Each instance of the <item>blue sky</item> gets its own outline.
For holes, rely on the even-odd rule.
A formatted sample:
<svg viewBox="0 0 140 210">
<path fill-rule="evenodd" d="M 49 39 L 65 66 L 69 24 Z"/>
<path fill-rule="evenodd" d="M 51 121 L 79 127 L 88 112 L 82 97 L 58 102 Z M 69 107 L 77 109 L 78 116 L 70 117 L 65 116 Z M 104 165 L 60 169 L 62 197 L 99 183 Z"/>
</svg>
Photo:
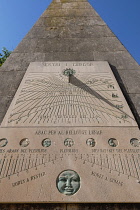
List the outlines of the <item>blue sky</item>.
<svg viewBox="0 0 140 210">
<path fill-rule="evenodd" d="M 140 0 L 88 0 L 91 4 L 96 10 L 111 29 L 128 50 L 138 63 L 140 64 Z M 52 0 L 0 0 L 0 53 L 3 46 L 10 50 L 14 50 L 15 48 L 31 28 L 33 25 L 48 6 Z"/>
</svg>

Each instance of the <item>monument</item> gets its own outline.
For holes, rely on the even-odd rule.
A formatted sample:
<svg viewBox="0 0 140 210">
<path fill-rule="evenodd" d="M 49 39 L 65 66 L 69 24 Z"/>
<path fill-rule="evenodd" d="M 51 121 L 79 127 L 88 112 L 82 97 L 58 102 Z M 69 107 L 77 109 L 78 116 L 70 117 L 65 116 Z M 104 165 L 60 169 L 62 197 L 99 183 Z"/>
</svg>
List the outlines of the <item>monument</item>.
<svg viewBox="0 0 140 210">
<path fill-rule="evenodd" d="M 0 85 L 2 98 L 1 107 L 0 146 L 0 185 L 2 190 L 0 194 L 0 202 L 45 202 L 77 203 L 132 202 L 139 202 L 140 198 L 139 190 L 140 186 L 140 160 L 139 101 L 139 66 L 86 0 L 54 0 L 37 22 L 0 69 L 3 81 Z"/>
</svg>

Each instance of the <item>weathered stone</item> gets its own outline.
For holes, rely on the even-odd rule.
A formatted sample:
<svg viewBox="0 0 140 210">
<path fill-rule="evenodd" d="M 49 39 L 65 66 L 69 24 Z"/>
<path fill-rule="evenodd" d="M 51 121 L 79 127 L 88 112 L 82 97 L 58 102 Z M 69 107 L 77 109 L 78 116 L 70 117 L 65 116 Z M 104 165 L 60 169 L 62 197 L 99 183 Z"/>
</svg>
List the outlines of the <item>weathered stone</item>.
<svg viewBox="0 0 140 210">
<path fill-rule="evenodd" d="M 68 52 L 57 52 L 35 53 L 12 53 L 12 55 L 8 58 L 4 64 L 0 69 L 0 72 L 7 71 L 26 71 L 30 63 L 30 62 L 34 62 L 38 61 L 42 62 L 47 61 L 70 61 L 74 60 L 77 61 L 85 61 L 87 60 L 92 61 L 94 60 L 93 53 L 89 52 L 86 52 L 86 53 L 82 51 L 81 53 L 73 52 L 74 53 Z M 10 61 L 10 66 L 9 64 Z"/>
<path fill-rule="evenodd" d="M 124 45 L 119 45 L 119 42 L 117 38 L 115 37 L 111 37 L 91 38 L 69 38 L 69 39 L 60 37 L 62 38 L 44 39 L 46 38 L 38 39 L 40 38 L 28 39 L 23 39 L 22 41 L 15 50 L 14 52 L 22 53 L 33 52 L 39 52 L 43 53 L 48 52 L 76 52 L 80 53 L 81 51 L 88 52 L 86 51 L 94 52 L 92 51 L 103 52 L 109 52 L 120 51 L 125 50 L 123 46 Z"/>
<path fill-rule="evenodd" d="M 60 37 L 67 38 L 82 38 L 105 37 L 114 37 L 114 34 L 109 30 L 107 26 L 101 27 L 103 26 L 93 26 L 92 28 L 87 26 L 68 26 L 66 27 L 33 27 L 28 34 L 27 33 L 26 39 L 29 38 L 41 38 L 39 39 L 46 38 L 62 38 Z M 86 30 L 87 29 L 89 30 Z"/>
<path fill-rule="evenodd" d="M 1 90 L 0 94 L 5 95 L 1 100 L 0 120 L 2 119 L 12 98 L 7 96 L 13 96 L 30 62 L 37 61 L 39 62 L 44 61 L 69 61 L 73 60 L 77 61 L 96 60 L 107 60 L 110 64 L 115 66 L 122 80 L 121 82 L 125 87 L 127 92 L 126 97 L 130 96 L 139 114 L 140 114 L 140 105 L 139 82 L 140 78 L 139 71 L 140 67 L 139 66 L 125 49 L 121 43 L 115 38 L 113 33 L 109 30 L 105 24 L 94 10 L 91 10 L 91 6 L 86 1 L 62 0 L 55 0 L 50 6 L 48 11 L 45 12 L 25 38 L 0 69 L 0 78 Z M 80 204 L 78 205 L 72 204 L 67 205 L 67 209 L 91 209 L 95 208 L 99 209 L 99 205 L 87 204 Z M 66 205 L 57 206 L 57 204 L 53 205 L 48 204 L 46 209 L 66 209 Z M 116 209 L 120 207 L 104 204 L 103 209 Z M 41 205 L 35 207 L 36 209 L 41 207 Z M 20 208 L 24 209 L 25 205 Z M 22 74 L 19 70 L 23 70 Z M 124 208 L 128 208 L 125 205 Z M 127 71 L 132 70 L 134 71 Z"/>
<path fill-rule="evenodd" d="M 93 61 L 94 59 L 93 55 L 90 51 L 85 53 L 86 52 L 81 51 L 81 53 L 73 52 L 55 52 L 45 53 L 46 58 L 45 61 L 74 61 L 72 60 L 77 61 Z"/>
<path fill-rule="evenodd" d="M 3 110 L 3 112 L 0 112 L 0 125 L 5 115 L 6 111 L 7 110 Z"/>
<path fill-rule="evenodd" d="M 88 16 L 86 17 L 50 17 L 52 18 L 48 17 L 42 17 L 36 22 L 35 26 L 43 26 L 50 27 L 71 26 L 92 26 L 97 25 L 99 26 L 106 25 L 104 21 L 99 17 L 94 17 L 94 19 L 88 17 Z"/>
<path fill-rule="evenodd" d="M 140 94 L 140 70 L 127 70 L 121 71 L 122 70 L 118 71 L 123 81 L 128 93 L 131 94 Z"/>
<path fill-rule="evenodd" d="M 14 71 L 12 70 L 16 71 L 20 70 L 21 71 L 25 71 L 29 65 L 31 63 L 29 62 L 34 62 L 38 61 L 42 62 L 45 61 L 46 57 L 45 53 L 33 53 L 35 52 L 29 53 L 30 52 L 24 53 L 17 53 L 13 52 L 3 65 L 0 69 L 0 71 Z M 10 62 L 10 66 L 9 64 Z"/>
<path fill-rule="evenodd" d="M 90 9 L 82 9 L 78 10 L 80 9 L 75 9 L 69 8 L 69 10 L 62 9 L 54 10 L 47 10 L 43 13 L 43 17 L 54 17 L 55 15 L 55 17 L 59 16 L 57 17 L 72 16 L 88 16 L 92 17 L 97 16 L 99 15 L 94 11 L 96 10 Z"/>
<path fill-rule="evenodd" d="M 55 61 L 90 61 L 94 60 L 99 61 L 107 61 L 115 67 L 121 78 L 117 78 L 120 85 L 125 86 L 126 91 L 124 91 L 126 98 L 129 97 L 133 101 L 128 103 L 134 112 L 135 117 L 140 115 L 140 87 L 139 83 L 140 79 L 140 67 L 132 57 L 125 49 L 123 46 L 109 29 L 95 11 L 90 9 L 91 7 L 86 0 L 54 0 L 50 6 L 49 11 L 45 12 L 25 38 L 0 69 L 0 122 L 1 122 L 11 101 L 12 97 L 17 89 L 24 74 L 30 63 L 30 62 Z M 5 210 L 14 209 L 37 209 L 71 210 L 104 209 L 108 210 L 125 209 L 139 209 L 139 204 L 65 204 L 2 204 L 0 208 Z M 45 41 L 46 37 L 48 41 Z M 133 105 L 135 105 L 135 110 L 133 106 Z"/>
<path fill-rule="evenodd" d="M 104 60 L 108 61 L 111 65 L 113 65 L 118 69 L 127 70 L 140 69 L 140 66 L 138 64 L 126 50 L 124 51 L 117 51 L 116 49 L 116 52 L 94 52 L 94 59 L 100 61 L 100 60 Z"/>
<path fill-rule="evenodd" d="M 26 39 L 24 38 L 17 47 L 14 51 L 15 52 L 25 53 L 26 52 L 34 52 L 37 45 L 38 40 L 36 39 Z"/>
<path fill-rule="evenodd" d="M 130 97 L 135 105 L 137 111 L 140 117 L 140 94 L 129 94 Z"/>
<path fill-rule="evenodd" d="M 13 71 L 7 72 L 9 71 L 2 72 L 1 70 L 0 75 L 0 95 L 3 96 L 14 96 L 15 93 L 24 75 L 24 72 L 22 71 Z"/>
<path fill-rule="evenodd" d="M 68 8 L 77 9 L 92 9 L 92 6 L 89 4 L 87 4 L 87 1 L 82 1 L 84 2 L 80 1 L 79 2 L 77 1 L 71 1 L 63 2 L 59 1 L 61 2 L 56 2 L 52 3 L 49 7 L 49 9 L 59 9 L 57 8 L 62 9 L 70 9 Z"/>
<path fill-rule="evenodd" d="M 10 103 L 13 98 L 14 97 L 10 96 L 4 95 L 6 96 L 0 95 L 0 100 L 1 98 L 0 103 L 0 112 L 2 112 L 6 110 L 7 110 L 8 106 L 9 108 Z"/>
</svg>

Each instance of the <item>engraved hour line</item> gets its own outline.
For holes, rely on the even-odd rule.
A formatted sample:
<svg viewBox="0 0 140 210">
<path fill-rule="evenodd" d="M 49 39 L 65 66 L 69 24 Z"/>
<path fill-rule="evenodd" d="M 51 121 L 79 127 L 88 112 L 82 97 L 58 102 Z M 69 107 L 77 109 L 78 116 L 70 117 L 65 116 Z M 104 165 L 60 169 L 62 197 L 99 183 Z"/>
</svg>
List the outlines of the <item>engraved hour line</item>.
<svg viewBox="0 0 140 210">
<path fill-rule="evenodd" d="M 28 89 L 29 87 L 33 89 L 30 90 L 34 89 L 32 90 L 42 90 L 42 88 L 45 88 L 43 90 L 45 90 L 46 87 L 50 89 L 51 90 L 55 89 L 56 88 L 57 88 L 57 85 L 51 82 L 46 81 L 46 82 L 45 86 L 44 84 L 40 82 L 40 83 L 35 81 L 34 79 L 34 82 L 31 82 L 27 84 L 28 83 L 25 83 L 27 86 Z M 25 88 L 22 89 L 25 90 L 26 90 L 26 86 Z M 50 86 L 53 84 L 54 86 Z M 56 87 L 54 87 L 55 85 Z"/>
<path fill-rule="evenodd" d="M 119 171 L 119 174 L 122 173 L 121 170 L 120 161 L 119 163 L 119 158 L 118 155 L 116 159 L 118 170 L 116 171 Z"/>
<path fill-rule="evenodd" d="M 113 171 L 113 166 L 114 166 L 112 161 L 112 157 L 110 157 L 110 166 L 111 164 L 110 170 Z"/>
<path fill-rule="evenodd" d="M 76 100 L 78 104 L 77 108 L 80 110 L 76 113 L 80 113 L 81 116 L 80 104 L 79 103 L 78 96 L 76 96 Z M 83 125 L 83 118 L 81 118 L 82 123 Z M 80 120 L 80 119 L 79 118 L 79 120 Z"/>
<path fill-rule="evenodd" d="M 53 105 L 53 100 L 52 103 Z M 57 102 L 56 101 L 56 103 L 57 103 Z M 47 111 L 47 110 L 46 109 L 46 111 Z M 52 111 L 53 111 L 53 110 L 52 109 Z"/>
<path fill-rule="evenodd" d="M 112 115 L 114 115 L 113 111 L 118 112 L 120 115 L 120 112 L 116 110 L 113 110 L 106 108 L 103 109 L 107 109 L 111 111 L 112 111 Z M 95 97 L 94 99 L 92 98 L 90 99 L 98 101 Z M 100 106 L 98 106 L 102 108 L 104 107 Z M 101 102 L 100 99 L 99 102 Z M 97 103 L 98 104 L 97 101 L 95 104 Z M 92 103 L 94 104 L 94 102 Z M 96 106 L 98 105 L 95 105 Z"/>
<path fill-rule="evenodd" d="M 13 159 L 11 170 L 9 173 L 9 175 L 13 173 L 15 163 L 15 159 Z"/>
<path fill-rule="evenodd" d="M 24 112 L 27 111 L 28 109 L 22 112 L 23 115 Z M 23 116 L 24 117 L 29 115 L 29 113 L 26 115 Z M 38 107 L 34 107 L 34 108 L 37 108 L 40 107 L 39 105 Z M 32 112 L 32 115 L 36 111 Z M 21 113 L 21 112 L 19 112 L 16 114 Z M 44 106 L 44 104 L 40 106 Z M 47 105 L 50 105 L 50 104 L 47 104 Z M 51 99 L 49 98 L 51 100 Z M 44 98 L 45 99 L 45 98 Z M 53 100 L 54 100 L 54 99 Z M 30 110 L 30 109 L 29 109 Z"/>
<path fill-rule="evenodd" d="M 48 110 L 47 114 L 49 117 L 49 113 L 51 112 L 51 103 L 52 105 L 55 100 L 55 97 L 54 97 L 51 102 Z M 49 118 L 48 119 L 49 121 Z"/>
<path fill-rule="evenodd" d="M 41 114 L 42 110 L 41 108 L 40 113 L 37 117 L 37 120 Z M 41 106 L 45 106 L 43 105 L 45 104 L 41 105 Z M 45 102 L 46 104 L 46 99 Z M 36 109 L 38 108 L 37 106 Z M 36 112 L 36 111 L 35 110 L 35 112 Z"/>
<path fill-rule="evenodd" d="M 33 109 L 36 108 L 36 105 L 32 107 L 32 109 L 31 108 L 27 115 L 30 115 L 30 113 L 32 110 Z M 24 110 L 21 114 L 21 115 L 18 116 L 21 117 L 24 113 L 25 112 L 28 110 Z M 37 103 L 41 103 L 41 101 L 47 100 L 44 98 L 42 100 Z M 31 114 L 32 114 L 32 113 L 31 112 Z"/>
<path fill-rule="evenodd" d="M 46 87 L 50 89 L 48 90 L 52 90 L 56 88 L 56 84 L 55 84 L 48 79 L 50 78 L 44 78 L 44 80 L 39 82 L 38 83 L 37 79 L 33 79 L 33 81 L 29 81 L 28 83 L 28 79 L 26 82 L 25 80 L 25 88 L 23 88 L 23 90 L 26 89 L 25 90 L 29 88 L 30 86 L 31 90 L 35 91 L 33 90 L 39 90 L 39 91 L 43 89 L 44 91 Z M 26 94 L 26 91 L 22 91 L 23 94 L 25 92 Z M 53 86 L 50 85 L 54 84 L 53 85 Z"/>
<path fill-rule="evenodd" d="M 90 108 L 86 108 L 85 106 L 83 107 L 87 116 L 88 116 L 88 111 L 91 117 L 91 115 L 92 113 L 94 117 L 94 111 L 90 105 Z M 94 105 L 94 100 L 97 100 L 92 98 L 91 97 L 90 95 L 89 97 L 85 97 L 84 99 L 86 104 L 87 103 L 87 99 L 90 103 L 89 104 L 91 103 L 92 104 L 90 101 L 92 101 Z M 91 120 L 96 120 L 94 118 Z M 91 123 L 90 117 L 89 120 Z M 83 113 L 84 113 L 84 112 L 83 111 Z"/>
<path fill-rule="evenodd" d="M 9 170 L 12 158 L 12 156 L 11 156 L 8 166 L 6 176 L 7 178 Z"/>
<path fill-rule="evenodd" d="M 131 173 L 129 164 L 127 154 L 126 157 L 125 155 L 128 167 L 130 174 L 131 177 Z"/>
<path fill-rule="evenodd" d="M 120 154 L 119 157 L 122 169 L 123 173 L 123 175 L 124 173 L 125 175 L 124 170 L 123 166 L 122 161 Z"/>
<path fill-rule="evenodd" d="M 46 96 L 46 91 L 42 91 L 38 92 L 36 90 L 36 94 L 33 94 L 33 91 L 32 93 L 28 98 L 27 95 L 23 97 L 23 101 L 24 100 L 26 100 L 21 102 L 24 104 L 28 102 L 28 101 L 40 99 L 44 96 Z M 16 106 L 16 109 L 20 107 L 21 105 L 20 106 Z M 19 100 L 19 101 L 22 100 L 20 97 Z M 19 102 L 18 101 L 18 103 L 19 103 Z"/>
<path fill-rule="evenodd" d="M 21 91 L 22 94 L 22 90 L 23 91 L 27 89 L 27 91 L 25 92 L 23 92 L 22 96 L 20 93 L 19 98 L 19 100 L 26 99 L 24 98 L 29 99 L 31 98 L 29 97 L 34 97 L 39 96 L 42 92 L 43 94 L 47 91 L 46 90 L 47 85 L 43 90 L 41 87 L 40 91 L 37 87 L 36 89 L 34 88 L 33 87 L 33 91 L 31 87 L 33 86 L 29 86 L 25 89 L 24 87 Z"/>
<path fill-rule="evenodd" d="M 13 156 L 12 160 L 12 164 L 11 162 L 9 173 L 8 171 L 8 177 L 13 173 L 15 164 L 15 160 Z"/>
<path fill-rule="evenodd" d="M 130 167 L 131 175 L 134 175 L 133 167 L 131 159 L 130 159 L 129 163 Z"/>
<path fill-rule="evenodd" d="M 126 154 L 124 160 L 126 164 L 126 168 L 127 174 L 130 174 L 130 171 L 128 163 L 127 157 Z"/>
<path fill-rule="evenodd" d="M 3 168 L 5 162 L 5 158 L 4 158 L 0 172 L 0 176 L 1 176 Z"/>
<path fill-rule="evenodd" d="M 28 114 L 26 115 L 22 116 L 24 117 L 30 115 Z M 22 115 L 25 111 L 27 111 L 26 109 L 23 113 L 22 111 Z M 107 114 L 110 118 L 111 118 L 109 114 Z M 115 117 L 116 117 L 116 115 L 112 115 Z M 38 105 L 37 109 L 39 107 Z M 43 110 L 42 108 L 41 112 Z M 102 111 L 98 110 L 99 111 L 101 112 Z M 18 116 L 17 120 L 19 118 Z M 32 114 L 34 113 L 33 111 Z M 43 104 L 42 106 L 44 106 Z M 15 121 L 14 119 L 13 121 Z M 104 112 L 102 112 L 102 113 L 103 113 Z M 18 113 L 17 112 L 17 114 L 18 114 Z M 121 119 L 121 118 L 120 117 L 120 119 Z"/>
<path fill-rule="evenodd" d="M 125 169 L 125 174 L 127 174 L 127 168 L 126 163 L 124 157 L 122 157 L 123 165 Z"/>
<path fill-rule="evenodd" d="M 30 109 L 30 107 L 33 109 L 37 107 L 37 105 L 41 103 L 45 100 L 46 100 L 46 97 L 42 98 L 40 98 L 42 99 L 36 102 L 33 101 L 33 104 L 30 105 L 28 109 L 25 110 L 25 111 Z M 29 105 L 31 103 L 30 101 Z M 20 108 L 19 112 L 21 110 Z M 31 107 L 32 106 L 34 107 Z M 23 106 L 23 108 L 24 108 L 24 107 Z"/>
<path fill-rule="evenodd" d="M 6 175 L 8 164 L 9 159 L 6 159 L 5 165 L 3 173 L 6 178 Z"/>
<path fill-rule="evenodd" d="M 29 109 L 25 110 L 21 113 L 23 113 L 28 110 L 31 110 Z M 39 108 L 40 106 L 35 107 L 35 106 L 32 108 Z M 90 104 L 88 102 L 87 104 L 90 106 Z M 16 114 L 20 113 L 22 112 L 18 112 Z M 45 104 L 41 105 L 41 106 L 45 106 L 43 105 Z M 49 105 L 48 102 L 47 105 Z M 113 113 L 112 115 L 114 116 Z M 99 109 L 98 111 L 100 111 Z M 41 103 L 42 103 L 42 102 L 41 101 Z M 102 108 L 103 108 L 103 107 L 102 106 Z M 102 110 L 102 112 L 103 112 L 103 111 Z M 30 112 L 29 111 L 29 113 L 30 113 Z M 26 115 L 25 114 L 25 116 L 26 116 Z"/>
<path fill-rule="evenodd" d="M 134 170 L 135 166 L 135 161 L 134 163 L 133 155 L 131 155 L 131 159 L 130 160 L 132 168 L 133 173 L 135 177 L 135 174 L 136 170 Z"/>
<path fill-rule="evenodd" d="M 112 113 L 114 112 L 112 111 L 111 109 Z M 101 112 L 100 109 L 99 111 Z M 108 116 L 110 117 L 109 114 Z M 40 103 L 39 101 L 38 103 Z M 57 81 L 57 80 L 56 79 L 56 81 Z M 51 83 L 51 82 L 50 81 L 50 83 Z M 26 107 L 26 106 L 25 105 L 25 107 Z M 23 106 L 23 108 L 24 108 L 24 107 Z M 33 108 L 34 108 L 34 107 L 33 106 Z M 38 107 L 37 106 L 37 108 L 38 108 Z M 24 110 L 24 112 L 25 112 L 25 111 Z M 30 113 L 30 112 L 29 111 L 29 113 Z M 115 117 L 116 117 L 116 116 L 115 115 Z"/>
<path fill-rule="evenodd" d="M 17 157 L 18 161 L 15 162 L 15 166 L 13 171 L 13 175 L 14 173 L 20 173 L 18 172 L 24 171 L 30 168 L 33 168 L 50 161 L 54 161 L 58 158 L 55 156 L 55 158 L 51 159 L 51 157 L 49 154 L 49 161 L 45 160 L 47 161 L 42 161 L 42 159 L 44 160 L 44 154 L 42 157 L 40 154 L 40 157 L 36 156 L 36 159 L 33 159 L 35 158 L 34 155 L 31 155 L 29 157 L 29 163 L 27 166 L 27 157 L 25 162 L 25 157 L 21 158 L 20 159 L 18 154 Z M 85 154 L 84 157 L 82 154 L 81 158 L 85 161 L 89 162 L 92 164 L 101 165 L 99 166 L 104 167 L 112 170 L 112 163 L 111 165 L 109 159 L 108 155 L 100 155 L 100 162 L 99 161 L 99 156 L 95 155 L 94 156 L 92 155 L 93 158 L 91 159 L 89 155 L 84 158 Z M 115 155 L 116 157 L 113 156 L 113 157 L 116 161 L 117 158 L 117 170 L 116 168 L 116 164 L 114 160 L 115 171 L 120 172 L 118 173 L 124 174 L 131 176 L 132 176 L 139 179 L 139 175 L 138 173 L 136 164 L 133 164 L 133 170 L 136 173 L 131 174 L 131 171 L 127 172 L 127 174 L 125 172 L 123 167 L 122 165 L 122 169 L 120 169 L 118 161 L 119 157 L 119 155 Z M 4 157 L 3 165 L 1 171 L 3 171 L 3 176 L 2 178 L 6 177 L 8 175 L 12 175 L 11 173 L 9 174 L 9 169 L 11 166 L 11 164 L 13 168 L 13 161 L 12 163 L 13 156 L 10 156 L 10 160 L 8 159 L 6 160 L 6 164 L 4 164 L 5 159 Z M 133 157 L 129 155 L 129 162 L 133 160 L 132 158 Z M 127 162 L 127 167 L 130 171 L 130 167 L 128 163 Z M 128 159 L 128 156 L 123 156 L 127 159 Z M 39 164 L 37 166 L 37 159 L 39 162 Z M 25 163 L 24 166 L 24 170 L 23 169 L 23 163 Z M 122 162 L 121 160 L 121 163 L 123 166 Z M 79 156 L 78 160 L 80 158 Z M 125 167 L 126 169 L 126 164 Z M 16 167 L 16 172 L 15 170 Z M 31 157 L 33 156 L 33 158 Z M 96 158 L 96 162 L 95 160 Z M 4 169 L 3 167 L 4 165 Z M 135 167 L 135 170 L 134 169 Z"/>
<path fill-rule="evenodd" d="M 43 93 L 44 94 L 48 91 L 54 91 L 59 87 L 54 88 L 56 89 L 50 90 L 45 89 L 49 87 L 46 86 L 44 89 L 40 89 L 40 92 L 39 89 L 38 88 L 34 89 L 36 88 L 32 89 L 35 90 L 33 91 L 31 91 L 31 87 L 30 86 L 26 88 L 28 89 L 26 90 L 30 89 L 30 92 L 26 92 L 24 94 L 23 99 L 25 99 L 27 95 L 27 100 L 29 98 L 31 97 L 29 96 L 35 97 L 33 96 L 37 97 L 35 96 L 40 96 L 40 93 Z M 19 96 L 21 101 L 22 97 Z M 21 89 L 24 90 L 24 89 L 25 88 Z M 34 95 L 33 93 L 35 91 Z M 29 95 L 26 94 L 28 93 Z"/>
<path fill-rule="evenodd" d="M 136 161 L 133 155 L 132 157 L 136 171 L 136 173 L 138 177 L 138 179 L 140 179 L 139 175 L 136 164 Z"/>
<path fill-rule="evenodd" d="M 35 96 L 39 93 L 41 92 L 45 93 L 47 91 L 51 91 L 49 92 L 54 91 L 56 91 L 58 88 L 58 86 L 54 87 L 53 86 L 54 85 L 52 82 L 51 86 L 52 85 L 52 87 L 49 86 L 49 88 L 46 84 L 46 86 L 42 86 L 42 88 L 40 88 L 36 87 L 36 88 L 31 85 L 27 86 L 27 88 L 24 88 L 21 90 L 21 93 L 25 94 L 23 95 L 25 98 L 26 94 L 29 99 L 29 96 L 33 96 L 31 95 Z M 62 87 L 59 87 L 59 89 L 60 88 Z M 24 91 L 25 89 L 25 93 Z M 26 90 L 27 89 L 27 92 Z M 21 99 L 21 96 L 20 97 Z"/>
</svg>

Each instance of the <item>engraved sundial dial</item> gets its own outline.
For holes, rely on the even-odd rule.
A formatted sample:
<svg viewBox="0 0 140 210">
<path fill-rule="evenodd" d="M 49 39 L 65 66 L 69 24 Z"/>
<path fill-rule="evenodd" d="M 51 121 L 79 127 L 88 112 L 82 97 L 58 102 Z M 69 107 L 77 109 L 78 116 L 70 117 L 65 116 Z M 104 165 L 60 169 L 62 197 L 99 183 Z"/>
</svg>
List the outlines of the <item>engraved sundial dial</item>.
<svg viewBox="0 0 140 210">
<path fill-rule="evenodd" d="M 91 202 L 138 202 L 140 198 L 138 193 L 139 189 L 140 175 L 140 133 L 136 122 L 113 74 L 107 62 L 92 62 L 45 62 L 44 63 L 34 62 L 30 64 L 13 100 L 4 118 L 0 128 L 0 186 L 6 190 L 6 193 L 0 191 L 0 201 L 3 202 Z M 120 196 L 120 189 L 123 193 Z"/>
<path fill-rule="evenodd" d="M 92 66 L 88 67 L 88 72 L 86 72 L 84 67 L 78 68 L 75 66 L 72 68 L 65 68 L 63 71 L 63 67 L 54 67 L 50 71 L 50 66 L 46 66 L 45 70 L 40 66 L 36 69 L 32 66 L 37 65 L 36 63 L 31 65 L 30 70 L 26 74 L 24 79 L 17 93 L 17 96 L 14 101 L 2 124 L 9 127 L 14 126 L 55 126 L 53 125 L 62 126 L 83 126 L 87 125 L 94 126 L 117 126 L 124 125 L 122 126 L 135 125 L 135 121 L 129 109 L 115 80 L 113 74 L 107 68 L 107 64 L 106 62 L 99 73 L 96 68 Z"/>
</svg>

